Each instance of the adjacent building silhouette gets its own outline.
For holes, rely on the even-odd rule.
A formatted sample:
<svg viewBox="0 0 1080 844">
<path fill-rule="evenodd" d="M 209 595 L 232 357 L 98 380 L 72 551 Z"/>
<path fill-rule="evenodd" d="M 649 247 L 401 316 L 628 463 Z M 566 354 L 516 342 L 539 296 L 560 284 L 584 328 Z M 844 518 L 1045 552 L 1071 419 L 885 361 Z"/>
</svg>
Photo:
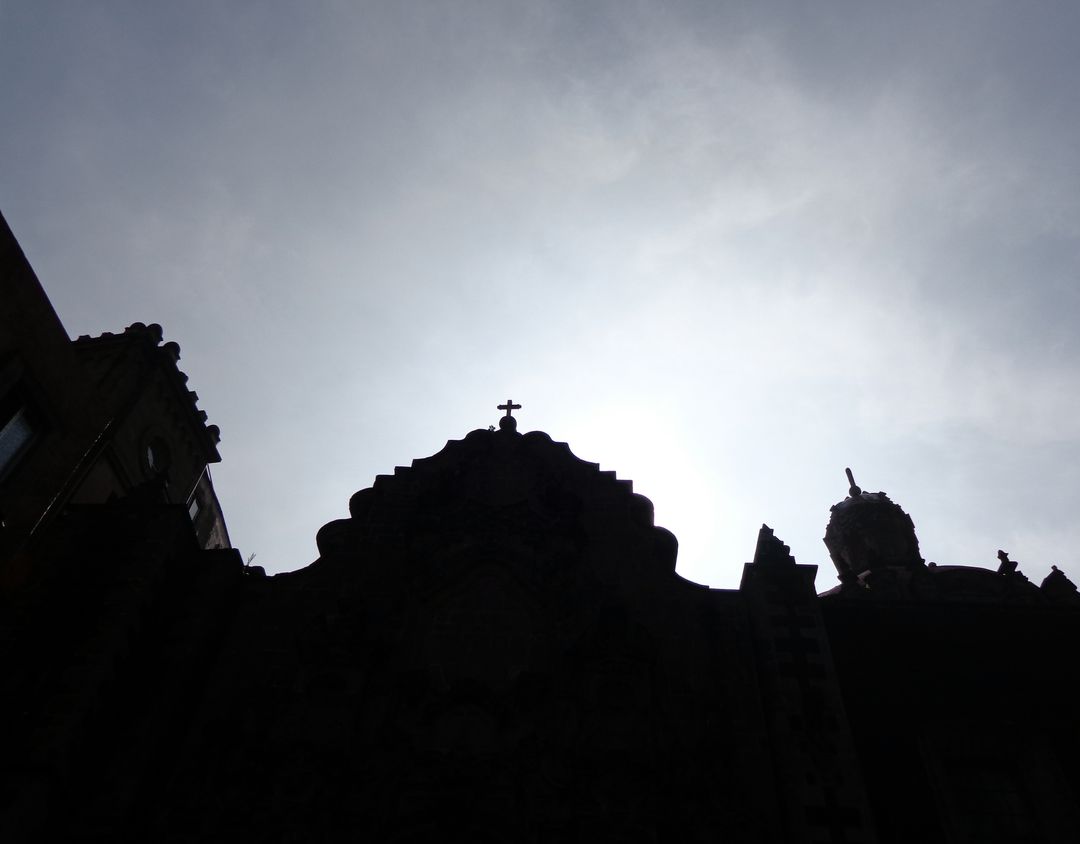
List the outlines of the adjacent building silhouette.
<svg viewBox="0 0 1080 844">
<path fill-rule="evenodd" d="M 0 508 L 0 840 L 176 842 L 442 841 L 599 842 L 1074 842 L 1080 839 L 1080 721 L 1073 689 L 1080 636 L 1080 596 L 1056 568 L 1037 586 L 1001 551 L 998 570 L 924 563 L 910 517 L 884 494 L 851 487 L 823 528 L 840 584 L 818 595 L 815 566 L 801 565 L 765 525 L 737 590 L 713 589 L 684 580 L 675 571 L 677 540 L 654 522 L 650 500 L 542 432 L 519 433 L 509 399 L 497 428 L 481 428 L 354 494 L 346 518 L 318 531 L 319 560 L 299 571 L 270 577 L 244 564 L 229 542 L 207 466 L 218 459 L 216 427 L 208 426 L 176 365 L 180 351 L 152 325 L 70 342 L 6 225 L 0 228 Z"/>
</svg>

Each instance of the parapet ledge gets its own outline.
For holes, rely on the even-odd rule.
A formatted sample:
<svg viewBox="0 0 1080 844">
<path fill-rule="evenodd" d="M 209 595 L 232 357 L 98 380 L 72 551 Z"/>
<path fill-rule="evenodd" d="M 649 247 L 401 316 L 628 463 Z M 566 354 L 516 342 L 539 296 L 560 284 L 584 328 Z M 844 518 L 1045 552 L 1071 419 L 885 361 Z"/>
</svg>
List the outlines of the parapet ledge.
<svg viewBox="0 0 1080 844">
<path fill-rule="evenodd" d="M 197 407 L 198 397 L 194 391 L 187 389 L 188 375 L 179 368 L 181 353 L 180 345 L 175 341 L 163 342 L 163 327 L 156 323 L 133 322 L 120 333 L 104 332 L 98 336 L 82 335 L 72 342 L 77 351 L 89 354 L 107 354 L 119 352 L 121 348 L 139 344 L 160 363 L 173 381 L 182 401 L 190 412 L 193 423 L 205 436 L 204 444 L 209 456 L 209 462 L 219 462 L 221 458 L 217 448 L 221 440 L 220 429 L 217 425 L 207 424 L 208 415 Z"/>
</svg>

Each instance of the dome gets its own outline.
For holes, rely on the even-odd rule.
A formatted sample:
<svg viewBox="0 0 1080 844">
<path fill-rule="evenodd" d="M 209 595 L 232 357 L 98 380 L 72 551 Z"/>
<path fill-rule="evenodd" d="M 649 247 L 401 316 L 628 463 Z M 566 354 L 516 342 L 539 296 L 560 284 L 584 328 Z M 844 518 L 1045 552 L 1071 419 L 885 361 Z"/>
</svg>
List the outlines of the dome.
<svg viewBox="0 0 1080 844">
<path fill-rule="evenodd" d="M 855 483 L 850 469 L 846 469 L 850 484 L 849 495 L 831 508 L 831 516 L 823 538 L 842 582 L 851 582 L 874 570 L 890 568 L 914 569 L 924 567 L 912 518 L 884 492 L 864 492 Z"/>
</svg>

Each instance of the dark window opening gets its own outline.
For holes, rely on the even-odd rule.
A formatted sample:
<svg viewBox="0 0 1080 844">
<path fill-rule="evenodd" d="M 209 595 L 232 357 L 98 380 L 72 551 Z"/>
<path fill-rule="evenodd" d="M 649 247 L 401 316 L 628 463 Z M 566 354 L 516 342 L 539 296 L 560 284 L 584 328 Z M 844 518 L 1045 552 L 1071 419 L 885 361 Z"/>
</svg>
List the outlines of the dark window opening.
<svg viewBox="0 0 1080 844">
<path fill-rule="evenodd" d="M 146 446 L 144 457 L 148 474 L 153 477 L 167 472 L 170 466 L 171 458 L 168 446 L 160 437 L 154 437 Z"/>
<path fill-rule="evenodd" d="M 14 390 L 0 401 L 0 476 L 13 467 L 41 431 L 41 426 L 36 415 L 21 390 Z"/>
</svg>

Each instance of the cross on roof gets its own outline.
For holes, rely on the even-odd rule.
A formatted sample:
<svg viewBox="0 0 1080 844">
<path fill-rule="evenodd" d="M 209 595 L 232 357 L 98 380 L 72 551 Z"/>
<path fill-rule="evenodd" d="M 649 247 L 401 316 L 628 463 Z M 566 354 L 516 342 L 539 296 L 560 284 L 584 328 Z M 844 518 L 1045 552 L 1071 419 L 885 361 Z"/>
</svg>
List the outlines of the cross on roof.
<svg viewBox="0 0 1080 844">
<path fill-rule="evenodd" d="M 506 411 L 505 416 L 499 419 L 499 428 L 501 431 L 516 432 L 517 424 L 517 420 L 512 415 L 512 411 L 521 408 L 521 405 L 513 403 L 512 399 L 508 399 L 506 404 L 497 405 L 497 409 Z"/>
</svg>

